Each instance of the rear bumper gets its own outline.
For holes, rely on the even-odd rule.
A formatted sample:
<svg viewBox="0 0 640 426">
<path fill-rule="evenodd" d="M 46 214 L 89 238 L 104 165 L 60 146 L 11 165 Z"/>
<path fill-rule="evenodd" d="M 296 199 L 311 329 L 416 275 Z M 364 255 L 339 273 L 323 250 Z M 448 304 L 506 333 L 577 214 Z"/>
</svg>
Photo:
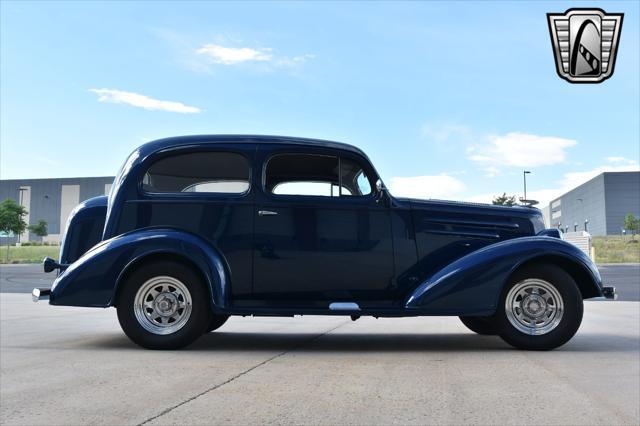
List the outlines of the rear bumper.
<svg viewBox="0 0 640 426">
<path fill-rule="evenodd" d="M 615 300 L 618 298 L 618 295 L 615 287 L 611 286 L 605 286 L 602 291 L 603 295 L 606 299 Z"/>
<path fill-rule="evenodd" d="M 50 294 L 51 294 L 51 290 L 47 288 L 34 288 L 32 292 L 32 298 L 33 302 L 37 302 L 40 300 L 49 300 Z"/>
</svg>

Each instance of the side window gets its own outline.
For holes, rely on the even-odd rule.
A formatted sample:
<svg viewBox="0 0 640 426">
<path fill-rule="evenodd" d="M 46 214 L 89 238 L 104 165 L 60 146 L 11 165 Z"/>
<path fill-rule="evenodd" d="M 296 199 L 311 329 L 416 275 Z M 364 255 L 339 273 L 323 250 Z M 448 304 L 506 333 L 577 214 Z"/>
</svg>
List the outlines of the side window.
<svg viewBox="0 0 640 426">
<path fill-rule="evenodd" d="M 265 174 L 265 184 L 267 192 L 279 195 L 332 196 L 339 196 L 339 177 L 338 173 L 339 163 L 338 157 L 334 156 L 309 154 L 281 154 L 273 157 L 268 161 Z"/>
<path fill-rule="evenodd" d="M 370 182 L 361 165 L 351 159 L 345 158 L 341 158 L 340 164 L 341 170 L 340 174 L 342 186 L 350 192 L 346 193 L 343 191 L 342 195 L 346 195 L 363 196 L 371 194 L 372 190 Z"/>
<path fill-rule="evenodd" d="M 283 182 L 276 185 L 272 192 L 277 195 L 301 195 L 324 196 L 329 196 L 336 197 L 340 195 L 339 189 L 338 185 L 325 182 Z M 351 195 L 348 189 L 343 187 L 342 190 L 342 195 L 346 194 Z"/>
<path fill-rule="evenodd" d="M 238 194 L 246 192 L 249 188 L 250 167 L 245 157 L 237 153 L 221 152 L 194 152 L 196 153 L 180 154 L 159 160 L 152 164 L 143 178 L 143 190 L 148 192 L 177 193 L 187 192 Z"/>
<path fill-rule="evenodd" d="M 359 165 L 351 160 L 335 156 L 311 154 L 281 154 L 273 157 L 269 160 L 265 173 L 265 184 L 267 192 L 278 195 L 325 196 L 330 197 L 368 195 L 372 192 L 368 179 Z"/>
</svg>

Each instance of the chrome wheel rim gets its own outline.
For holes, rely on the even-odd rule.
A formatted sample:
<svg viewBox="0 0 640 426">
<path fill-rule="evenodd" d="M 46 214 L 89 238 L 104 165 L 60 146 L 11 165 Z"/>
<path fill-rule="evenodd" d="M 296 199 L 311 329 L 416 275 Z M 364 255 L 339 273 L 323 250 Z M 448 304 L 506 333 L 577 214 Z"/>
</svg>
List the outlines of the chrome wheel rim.
<svg viewBox="0 0 640 426">
<path fill-rule="evenodd" d="M 520 332 L 530 335 L 544 335 L 555 329 L 562 320 L 564 309 L 563 300 L 557 289 L 550 283 L 541 279 L 526 279 L 513 286 L 507 295 L 505 302 L 505 309 L 508 320 Z"/>
<path fill-rule="evenodd" d="M 163 335 L 175 333 L 185 325 L 191 315 L 192 307 L 192 300 L 188 288 L 178 279 L 167 276 L 157 276 L 146 281 L 137 291 L 134 302 L 134 311 L 136 319 L 144 329 L 154 334 Z"/>
</svg>

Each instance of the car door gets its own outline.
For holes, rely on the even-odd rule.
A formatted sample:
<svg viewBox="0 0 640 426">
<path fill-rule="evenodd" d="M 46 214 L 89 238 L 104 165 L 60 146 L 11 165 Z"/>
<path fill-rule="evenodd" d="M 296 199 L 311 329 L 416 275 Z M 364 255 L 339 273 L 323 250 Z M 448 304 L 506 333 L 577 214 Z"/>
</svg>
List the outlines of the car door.
<svg viewBox="0 0 640 426">
<path fill-rule="evenodd" d="M 168 227 L 189 232 L 207 240 L 224 258 L 229 274 L 230 291 L 227 295 L 235 301 L 251 297 L 252 289 L 253 224 L 254 204 L 251 172 L 256 148 L 253 144 L 229 144 L 217 143 L 202 147 L 190 147 L 162 152 L 151 157 L 139 185 L 140 197 L 128 200 L 121 208 L 121 217 L 116 235 L 137 229 L 149 227 Z"/>
<path fill-rule="evenodd" d="M 393 273 L 393 249 L 389 207 L 379 198 L 374 188 L 377 176 L 367 160 L 352 153 L 314 147 L 278 146 L 259 146 L 256 164 L 263 163 L 261 188 L 256 191 L 256 215 L 255 219 L 253 292 L 255 299 L 268 306 L 327 308 L 332 302 L 347 302 L 358 303 L 360 307 L 379 306 L 389 303 Z"/>
</svg>

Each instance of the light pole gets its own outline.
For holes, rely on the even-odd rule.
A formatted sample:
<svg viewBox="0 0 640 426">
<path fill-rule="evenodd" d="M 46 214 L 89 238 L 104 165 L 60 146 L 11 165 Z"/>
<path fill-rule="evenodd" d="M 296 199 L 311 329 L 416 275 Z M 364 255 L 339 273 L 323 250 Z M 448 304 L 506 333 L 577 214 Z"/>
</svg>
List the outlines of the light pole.
<svg viewBox="0 0 640 426">
<path fill-rule="evenodd" d="M 19 204 L 22 208 L 23 204 L 23 194 L 26 190 L 27 192 L 27 188 L 23 188 L 21 186 L 18 190 L 19 194 Z M 17 235 L 17 243 L 21 243 L 21 234 Z"/>
<path fill-rule="evenodd" d="M 531 173 L 530 171 L 524 170 L 523 172 L 524 190 L 524 199 L 526 203 L 527 198 L 527 194 L 526 179 L 526 175 Z"/>
</svg>

